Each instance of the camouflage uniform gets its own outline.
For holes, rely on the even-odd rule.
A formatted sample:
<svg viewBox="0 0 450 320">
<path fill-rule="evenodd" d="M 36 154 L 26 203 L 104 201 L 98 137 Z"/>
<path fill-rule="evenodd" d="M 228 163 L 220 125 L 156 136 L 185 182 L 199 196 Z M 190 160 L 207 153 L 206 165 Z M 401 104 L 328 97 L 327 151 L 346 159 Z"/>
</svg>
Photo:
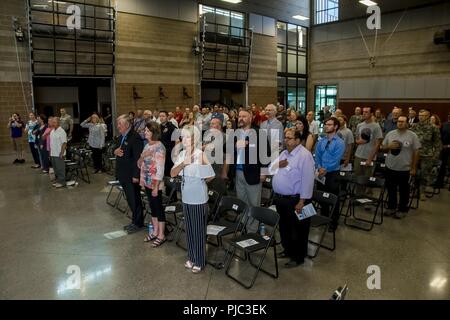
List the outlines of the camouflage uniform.
<svg viewBox="0 0 450 320">
<path fill-rule="evenodd" d="M 420 163 L 422 182 L 422 187 L 431 186 L 436 177 L 436 170 L 433 170 L 437 163 L 442 146 L 441 142 L 440 133 L 439 129 L 427 122 L 423 123 L 418 122 L 414 124 L 411 128 L 417 135 L 421 144 L 420 155 Z"/>
<path fill-rule="evenodd" d="M 363 121 L 362 115 L 352 115 L 349 120 L 348 124 L 348 128 L 352 131 L 354 136 L 355 136 L 356 130 L 357 125 Z"/>
</svg>

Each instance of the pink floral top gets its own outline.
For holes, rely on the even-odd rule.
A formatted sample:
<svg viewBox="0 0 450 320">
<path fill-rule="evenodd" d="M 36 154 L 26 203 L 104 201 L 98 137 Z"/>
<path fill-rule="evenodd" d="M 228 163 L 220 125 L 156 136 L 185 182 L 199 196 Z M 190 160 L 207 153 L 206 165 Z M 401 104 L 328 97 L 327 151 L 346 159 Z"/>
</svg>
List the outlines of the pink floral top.
<svg viewBox="0 0 450 320">
<path fill-rule="evenodd" d="M 154 144 L 147 144 L 145 147 L 137 164 L 140 169 L 140 185 L 147 188 L 152 189 L 153 180 L 162 181 L 164 176 L 165 164 L 166 150 L 164 146 L 161 142 Z M 161 190 L 163 186 L 161 183 L 158 188 Z"/>
</svg>

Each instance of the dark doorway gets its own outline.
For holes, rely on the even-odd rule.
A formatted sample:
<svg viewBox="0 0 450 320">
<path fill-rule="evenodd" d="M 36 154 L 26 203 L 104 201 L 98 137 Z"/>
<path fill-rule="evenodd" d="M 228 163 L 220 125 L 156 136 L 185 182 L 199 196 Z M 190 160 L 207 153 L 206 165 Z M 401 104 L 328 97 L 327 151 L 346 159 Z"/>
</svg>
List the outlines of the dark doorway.
<svg viewBox="0 0 450 320">
<path fill-rule="evenodd" d="M 231 82 L 203 81 L 201 87 L 202 105 L 212 106 L 217 103 L 220 103 L 232 108 L 236 108 L 241 105 L 245 105 L 246 103 L 245 83 L 239 82 Z"/>
</svg>

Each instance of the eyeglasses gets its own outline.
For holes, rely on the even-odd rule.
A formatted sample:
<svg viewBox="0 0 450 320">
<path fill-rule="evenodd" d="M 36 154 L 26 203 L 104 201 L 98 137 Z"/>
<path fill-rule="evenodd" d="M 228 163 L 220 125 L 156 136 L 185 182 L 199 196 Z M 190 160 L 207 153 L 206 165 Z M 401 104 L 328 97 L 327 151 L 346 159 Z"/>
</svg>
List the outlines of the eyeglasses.
<svg viewBox="0 0 450 320">
<path fill-rule="evenodd" d="M 288 140 L 296 139 L 293 137 L 286 137 L 283 139 Z"/>
</svg>

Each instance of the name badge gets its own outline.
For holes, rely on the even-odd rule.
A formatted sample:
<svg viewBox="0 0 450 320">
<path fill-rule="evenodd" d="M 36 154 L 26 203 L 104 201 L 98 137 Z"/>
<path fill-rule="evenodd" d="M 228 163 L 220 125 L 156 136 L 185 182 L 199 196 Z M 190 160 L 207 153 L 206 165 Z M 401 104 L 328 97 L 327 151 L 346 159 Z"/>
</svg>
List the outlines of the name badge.
<svg viewBox="0 0 450 320">
<path fill-rule="evenodd" d="M 233 211 L 234 210 L 238 210 L 239 206 L 235 204 L 232 206 Z"/>
<path fill-rule="evenodd" d="M 325 198 L 329 198 L 330 194 L 328 193 L 323 193 L 323 197 Z"/>
</svg>

